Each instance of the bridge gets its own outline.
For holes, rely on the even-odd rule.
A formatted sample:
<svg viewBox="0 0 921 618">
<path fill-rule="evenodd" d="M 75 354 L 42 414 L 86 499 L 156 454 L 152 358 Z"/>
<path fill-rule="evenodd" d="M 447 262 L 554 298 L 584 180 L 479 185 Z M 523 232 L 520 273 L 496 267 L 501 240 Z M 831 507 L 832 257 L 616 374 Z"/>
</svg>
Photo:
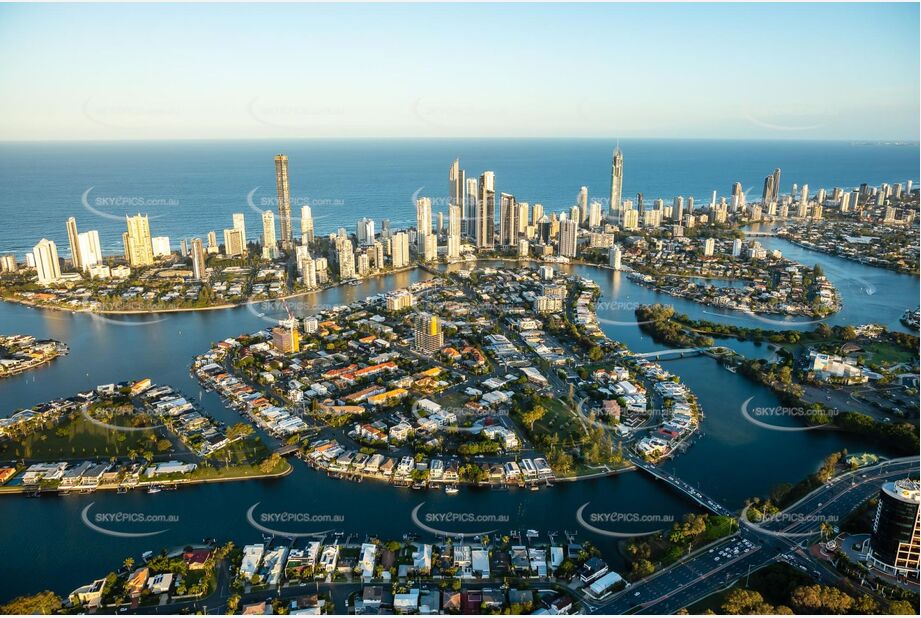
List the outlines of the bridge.
<svg viewBox="0 0 921 618">
<path fill-rule="evenodd" d="M 713 348 L 686 348 L 684 349 L 672 349 L 636 354 L 633 356 L 636 358 L 653 359 L 658 360 L 665 358 L 682 358 L 700 355 Z"/>
<path fill-rule="evenodd" d="M 743 231 L 744 235 L 748 237 L 748 236 L 753 237 L 773 237 L 778 236 L 778 232 L 757 232 Z"/>
<path fill-rule="evenodd" d="M 657 479 L 665 482 L 675 489 L 682 493 L 702 507 L 718 515 L 727 516 L 734 516 L 734 513 L 717 501 L 710 498 L 686 482 L 674 476 L 669 474 L 660 468 L 631 453 L 628 458 L 638 469 L 644 471 Z"/>
</svg>

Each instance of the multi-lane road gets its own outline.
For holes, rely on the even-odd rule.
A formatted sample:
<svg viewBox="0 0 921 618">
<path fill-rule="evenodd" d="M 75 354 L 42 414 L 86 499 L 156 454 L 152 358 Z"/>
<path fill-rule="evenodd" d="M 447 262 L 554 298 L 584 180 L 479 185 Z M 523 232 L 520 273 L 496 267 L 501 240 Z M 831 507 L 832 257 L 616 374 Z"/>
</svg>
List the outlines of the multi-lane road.
<svg viewBox="0 0 921 618">
<path fill-rule="evenodd" d="M 791 563 L 826 583 L 831 583 L 831 578 L 802 547 L 819 536 L 821 523 L 839 521 L 876 493 L 884 482 L 918 475 L 919 458 L 913 457 L 888 461 L 837 477 L 791 506 L 762 526 L 743 522 L 740 532 L 710 546 L 600 602 L 587 601 L 586 609 L 592 613 L 611 614 L 638 613 L 669 614 L 730 586 L 753 571 L 779 560 Z"/>
</svg>

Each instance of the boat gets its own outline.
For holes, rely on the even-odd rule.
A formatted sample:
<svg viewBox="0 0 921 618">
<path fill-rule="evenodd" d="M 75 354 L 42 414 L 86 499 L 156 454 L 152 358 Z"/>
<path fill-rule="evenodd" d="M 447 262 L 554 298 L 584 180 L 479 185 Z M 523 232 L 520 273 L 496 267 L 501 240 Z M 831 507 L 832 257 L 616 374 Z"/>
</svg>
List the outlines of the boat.
<svg viewBox="0 0 921 618">
<path fill-rule="evenodd" d="M 539 491 L 539 486 L 537 485 L 531 485 L 529 488 L 529 490 L 533 492 L 535 491 Z"/>
<path fill-rule="evenodd" d="M 737 373 L 737 368 L 733 366 L 727 366 L 727 370 L 733 373 Z"/>
<path fill-rule="evenodd" d="M 118 486 L 117 493 L 120 494 L 124 494 L 128 492 L 128 488 L 126 487 L 120 486 L 119 488 Z"/>
<path fill-rule="evenodd" d="M 459 491 L 458 487 L 453 485 L 450 485 L 445 487 L 445 493 L 448 495 L 455 495 L 459 493 Z"/>
<path fill-rule="evenodd" d="M 148 488 L 147 493 L 149 494 L 153 494 L 158 493 L 162 490 L 159 486 L 152 486 Z"/>
</svg>

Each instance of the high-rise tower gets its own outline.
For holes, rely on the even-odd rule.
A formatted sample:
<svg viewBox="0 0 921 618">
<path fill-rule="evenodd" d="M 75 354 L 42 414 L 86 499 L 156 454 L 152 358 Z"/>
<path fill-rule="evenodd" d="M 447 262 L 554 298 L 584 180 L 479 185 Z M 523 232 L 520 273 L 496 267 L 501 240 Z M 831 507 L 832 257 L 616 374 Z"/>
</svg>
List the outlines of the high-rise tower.
<svg viewBox="0 0 921 618">
<path fill-rule="evenodd" d="M 79 240 L 79 236 L 77 228 L 75 217 L 69 217 L 67 220 L 67 231 L 71 254 L 71 260 L 73 268 L 77 270 L 83 270 L 83 261 L 81 255 Z"/>
<path fill-rule="evenodd" d="M 477 247 L 490 249 L 494 248 L 495 218 L 495 174 L 491 171 L 485 171 L 480 177 L 478 187 L 478 197 L 476 206 L 475 227 L 474 235 Z"/>
<path fill-rule="evenodd" d="M 623 180 L 623 154 L 618 146 L 613 153 L 612 165 L 611 182 L 610 210 L 616 221 L 620 221 L 621 213 L 622 188 Z"/>
<path fill-rule="evenodd" d="M 280 219 L 281 244 L 283 249 L 287 250 L 291 250 L 293 243 L 293 235 L 291 223 L 291 212 L 288 173 L 288 159 L 286 155 L 280 154 L 275 157 L 276 184 L 277 190 L 279 221 Z"/>
</svg>

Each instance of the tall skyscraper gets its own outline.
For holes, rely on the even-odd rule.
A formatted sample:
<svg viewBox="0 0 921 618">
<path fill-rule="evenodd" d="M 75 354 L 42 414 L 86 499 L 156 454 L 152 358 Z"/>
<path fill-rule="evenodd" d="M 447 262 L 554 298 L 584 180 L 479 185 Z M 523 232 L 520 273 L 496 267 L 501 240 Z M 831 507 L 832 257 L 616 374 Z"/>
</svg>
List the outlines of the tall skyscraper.
<svg viewBox="0 0 921 618">
<path fill-rule="evenodd" d="M 620 245 L 616 244 L 610 247 L 609 252 L 609 266 L 615 270 L 621 270 L 622 256 L 622 251 Z"/>
<path fill-rule="evenodd" d="M 517 246 L 519 227 L 519 218 L 518 205 L 514 196 L 506 193 L 500 193 L 500 227 L 499 234 L 501 246 L 508 247 Z"/>
<path fill-rule="evenodd" d="M 531 224 L 536 225 L 540 222 L 544 215 L 544 211 L 543 207 L 541 203 L 534 203 L 531 214 Z"/>
<path fill-rule="evenodd" d="M 278 250 L 275 231 L 274 213 L 270 210 L 264 210 L 262 216 L 263 229 L 262 242 L 262 250 L 264 259 L 272 260 L 278 257 Z"/>
<path fill-rule="evenodd" d="M 780 188 L 781 170 L 780 168 L 775 168 L 773 175 L 772 190 L 773 188 L 772 201 L 778 201 Z"/>
<path fill-rule="evenodd" d="M 623 154 L 618 146 L 613 153 L 612 164 L 611 182 L 610 211 L 617 222 L 621 221 L 622 211 L 621 207 L 623 176 Z"/>
<path fill-rule="evenodd" d="M 32 250 L 32 254 L 38 278 L 38 284 L 54 283 L 61 278 L 61 270 L 56 246 L 54 242 L 43 238 Z"/>
<path fill-rule="evenodd" d="M 485 171 L 480 177 L 478 185 L 478 195 L 476 207 L 475 226 L 475 239 L 477 248 L 493 249 L 495 242 L 495 174 L 491 171 Z"/>
<path fill-rule="evenodd" d="M 393 268 L 402 268 L 409 265 L 409 240 L 408 235 L 404 232 L 400 232 L 393 235 L 391 242 L 391 260 Z"/>
<path fill-rule="evenodd" d="M 237 228 L 228 228 L 224 230 L 224 254 L 229 257 L 241 257 L 245 255 L 246 251 L 246 246 L 244 240 L 243 232 Z"/>
<path fill-rule="evenodd" d="M 711 257 L 714 255 L 715 245 L 715 238 L 708 238 L 704 240 L 703 247 L 703 255 L 706 257 Z"/>
<path fill-rule="evenodd" d="M 356 225 L 356 236 L 360 246 L 368 246 L 374 243 L 375 237 L 375 225 L 373 220 L 368 218 L 361 218 Z"/>
<path fill-rule="evenodd" d="M 466 193 L 461 215 L 461 233 L 464 238 L 476 238 L 475 227 L 476 211 L 478 195 L 478 183 L 476 178 L 466 178 Z"/>
<path fill-rule="evenodd" d="M 91 230 L 78 235 L 78 243 L 81 259 L 81 266 L 83 271 L 87 272 L 90 267 L 103 262 L 103 258 L 98 231 L 96 230 Z"/>
<path fill-rule="evenodd" d="M 233 213 L 232 218 L 233 228 L 240 231 L 242 238 L 244 247 L 247 245 L 247 238 L 245 224 L 245 220 L 244 213 Z"/>
<path fill-rule="evenodd" d="M 335 254 L 338 267 L 338 272 L 340 280 L 350 279 L 355 277 L 355 263 L 354 250 L 352 242 L 349 238 L 340 235 L 336 237 L 335 246 Z"/>
<path fill-rule="evenodd" d="M 301 243 L 307 245 L 311 244 L 314 240 L 314 224 L 312 216 L 312 210 L 310 206 L 306 205 L 302 207 L 301 214 Z"/>
<path fill-rule="evenodd" d="M 872 530 L 867 558 L 871 565 L 890 574 L 917 577 L 919 572 L 919 551 L 921 520 L 919 509 L 921 502 L 921 486 L 917 480 L 907 479 L 885 483 L 881 488 Z"/>
<path fill-rule="evenodd" d="M 767 204 L 774 200 L 773 196 L 774 194 L 774 175 L 769 175 L 764 178 L 764 182 L 762 196 L 762 203 Z"/>
<path fill-rule="evenodd" d="M 459 166 L 459 159 L 455 159 L 449 171 L 449 206 L 457 203 L 461 208 L 461 216 L 463 221 L 466 200 L 465 189 L 465 172 Z"/>
<path fill-rule="evenodd" d="M 85 270 L 83 267 L 83 262 L 80 251 L 79 238 L 75 217 L 69 217 L 67 220 L 67 231 L 71 254 L 71 262 L 74 269 L 79 270 Z"/>
<path fill-rule="evenodd" d="M 577 254 L 578 231 L 579 227 L 578 221 L 568 219 L 560 222 L 559 255 L 563 257 L 576 258 Z"/>
<path fill-rule="evenodd" d="M 588 209 L 588 218 L 587 216 L 588 227 L 593 228 L 601 227 L 602 213 L 601 203 L 593 200 Z"/>
<path fill-rule="evenodd" d="M 123 234 L 123 242 L 126 258 L 132 268 L 148 266 L 154 264 L 154 257 L 148 217 L 138 214 L 133 217 L 126 216 L 127 232 Z"/>
<path fill-rule="evenodd" d="M 312 256 L 308 253 L 298 260 L 298 266 L 302 276 L 302 281 L 305 287 L 310 288 L 315 288 L 318 284 L 318 279 L 316 263 Z"/>
<path fill-rule="evenodd" d="M 423 241 L 421 237 L 432 233 L 432 218 L 431 199 L 427 197 L 421 197 L 416 200 L 416 228 L 420 238 L 417 238 L 417 247 L 421 253 L 423 246 Z"/>
<path fill-rule="evenodd" d="M 154 258 L 163 257 L 168 257 L 171 253 L 171 249 L 169 237 L 163 236 L 152 237 L 152 244 Z"/>
<path fill-rule="evenodd" d="M 416 316 L 414 327 L 414 343 L 417 350 L 432 354 L 439 351 L 444 346 L 444 338 L 439 317 L 431 314 L 423 313 Z"/>
<path fill-rule="evenodd" d="M 204 249 L 202 241 L 200 238 L 193 238 L 191 244 L 192 267 L 193 275 L 196 280 L 201 280 L 205 278 L 206 274 L 206 262 Z"/>
<path fill-rule="evenodd" d="M 447 258 L 458 258 L 460 254 L 462 219 L 462 208 L 461 204 L 450 204 L 448 212 L 447 251 Z"/>
<path fill-rule="evenodd" d="M 280 154 L 275 156 L 276 183 L 278 203 L 278 210 L 281 229 L 281 244 L 283 249 L 290 251 L 293 245 L 293 232 L 291 224 L 291 212 L 288 173 L 288 159 L 286 155 Z"/>
<path fill-rule="evenodd" d="M 580 212 L 580 223 L 584 223 L 588 217 L 588 188 L 583 185 L 580 189 L 577 202 Z"/>
<path fill-rule="evenodd" d="M 213 230 L 208 232 L 207 239 L 207 253 L 218 253 L 219 249 L 218 245 L 217 240 L 216 232 Z"/>
</svg>

